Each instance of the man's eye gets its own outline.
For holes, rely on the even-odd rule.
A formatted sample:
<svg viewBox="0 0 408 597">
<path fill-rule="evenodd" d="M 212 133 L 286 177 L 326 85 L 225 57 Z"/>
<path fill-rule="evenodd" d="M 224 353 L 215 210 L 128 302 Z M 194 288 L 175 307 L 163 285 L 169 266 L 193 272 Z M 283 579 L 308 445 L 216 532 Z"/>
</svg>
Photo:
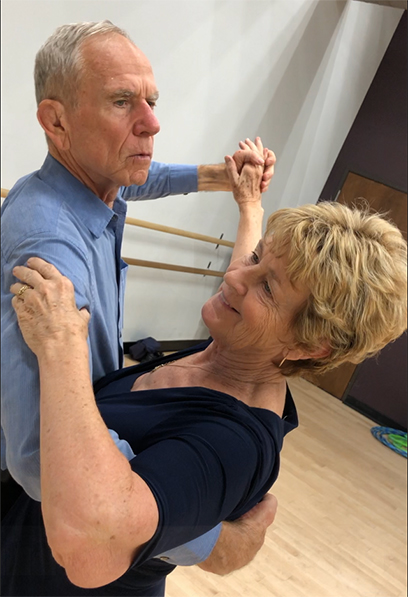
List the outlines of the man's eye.
<svg viewBox="0 0 408 597">
<path fill-rule="evenodd" d="M 254 250 L 251 254 L 251 260 L 253 263 L 257 263 L 259 262 L 259 258 L 256 252 Z"/>
<path fill-rule="evenodd" d="M 149 106 L 150 106 L 152 110 L 154 110 L 157 104 L 158 103 L 154 100 L 148 100 L 147 102 Z"/>
<path fill-rule="evenodd" d="M 127 100 L 123 99 L 121 100 L 117 100 L 114 102 L 116 106 L 121 107 L 125 107 L 126 103 L 127 105 Z"/>
</svg>

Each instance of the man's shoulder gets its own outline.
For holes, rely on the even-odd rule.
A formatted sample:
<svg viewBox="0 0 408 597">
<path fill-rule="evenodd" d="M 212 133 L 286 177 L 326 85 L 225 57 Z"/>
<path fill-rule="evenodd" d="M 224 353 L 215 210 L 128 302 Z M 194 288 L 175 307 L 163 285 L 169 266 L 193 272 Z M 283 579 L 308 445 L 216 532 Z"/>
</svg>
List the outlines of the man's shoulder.
<svg viewBox="0 0 408 597">
<path fill-rule="evenodd" d="M 57 191 L 41 179 L 36 172 L 19 180 L 11 190 L 2 207 L 2 251 L 5 256 L 22 242 L 40 237 L 71 238 L 77 242 L 81 242 L 81 230 L 83 223 L 69 207 L 66 195 Z"/>
<path fill-rule="evenodd" d="M 90 241 L 86 236 L 89 232 L 70 207 L 66 197 L 40 178 L 36 172 L 19 180 L 10 191 L 3 204 L 1 222 L 2 227 L 1 242 L 2 283 L 1 294 L 9 306 L 9 286 L 14 280 L 12 270 L 15 265 L 24 264 L 29 257 L 35 255 L 53 264 L 65 275 L 73 281 L 77 290 L 83 291 L 82 280 L 88 280 L 89 274 L 88 252 Z"/>
<path fill-rule="evenodd" d="M 26 226 L 35 227 L 39 225 L 46 226 L 53 222 L 57 217 L 58 213 L 57 209 L 64 203 L 65 199 L 64 195 L 54 189 L 48 184 L 40 178 L 37 171 L 20 179 L 10 190 L 2 208 L 2 215 L 3 221 L 13 218 L 19 217 L 19 221 L 23 221 Z M 48 218 L 43 218 L 43 210 L 48 210 Z"/>
</svg>

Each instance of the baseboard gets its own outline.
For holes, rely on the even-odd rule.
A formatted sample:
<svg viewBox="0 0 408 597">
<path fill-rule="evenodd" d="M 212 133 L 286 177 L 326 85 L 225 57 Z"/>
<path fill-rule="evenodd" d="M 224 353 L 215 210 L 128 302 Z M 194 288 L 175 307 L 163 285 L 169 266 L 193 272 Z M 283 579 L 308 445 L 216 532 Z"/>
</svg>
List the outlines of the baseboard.
<svg viewBox="0 0 408 597">
<path fill-rule="evenodd" d="M 402 431 L 407 431 L 407 426 L 404 426 L 378 412 L 374 409 L 362 402 L 349 395 L 348 395 L 343 403 L 370 419 L 378 425 L 384 427 L 388 427 Z"/>
</svg>

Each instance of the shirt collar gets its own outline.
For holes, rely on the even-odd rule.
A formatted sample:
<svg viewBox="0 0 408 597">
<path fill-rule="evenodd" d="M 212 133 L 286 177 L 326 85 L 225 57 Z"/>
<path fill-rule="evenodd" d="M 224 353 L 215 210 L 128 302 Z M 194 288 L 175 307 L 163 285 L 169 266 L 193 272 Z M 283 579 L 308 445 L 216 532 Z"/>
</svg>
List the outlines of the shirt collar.
<svg viewBox="0 0 408 597">
<path fill-rule="evenodd" d="M 87 227 L 94 236 L 99 238 L 110 223 L 112 219 L 124 218 L 127 209 L 126 204 L 119 193 L 114 202 L 113 209 L 110 208 L 78 179 L 73 175 L 57 160 L 52 155 L 48 154 L 39 172 L 39 178 L 56 191 L 60 195 L 64 197 L 65 201 Z"/>
</svg>

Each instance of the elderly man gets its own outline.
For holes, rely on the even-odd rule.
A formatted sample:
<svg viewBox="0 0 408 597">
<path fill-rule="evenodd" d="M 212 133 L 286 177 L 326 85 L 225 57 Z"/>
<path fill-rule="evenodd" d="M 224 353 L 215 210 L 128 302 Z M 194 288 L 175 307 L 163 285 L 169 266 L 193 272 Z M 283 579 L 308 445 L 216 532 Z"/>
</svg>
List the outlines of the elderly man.
<svg viewBox="0 0 408 597">
<path fill-rule="evenodd" d="M 41 48 L 36 58 L 35 79 L 39 122 L 47 136 L 48 154 L 41 169 L 19 180 L 10 192 L 2 208 L 2 450 L 2 465 L 33 499 L 40 500 L 39 450 L 39 385 L 36 358 L 26 346 L 20 334 L 12 307 L 9 288 L 13 281 L 12 270 L 15 265 L 25 263 L 30 256 L 37 255 L 52 263 L 74 282 L 78 308 L 86 307 L 90 311 L 89 344 L 93 380 L 97 379 L 122 365 L 122 325 L 124 284 L 127 266 L 120 257 L 127 199 L 149 199 L 202 190 L 230 190 L 224 165 L 202 166 L 179 166 L 152 162 L 154 135 L 159 132 L 159 123 L 154 113 L 158 93 L 150 63 L 123 31 L 106 21 L 102 23 L 83 23 L 60 27 Z M 221 525 L 202 538 L 162 557 L 174 563 L 191 564 L 207 559 L 201 567 L 219 573 L 226 573 L 250 561 L 262 543 L 267 526 L 272 523 L 276 507 L 275 500 L 267 499 L 240 521 Z M 266 150 L 263 157 L 242 150 L 233 155 L 239 169 L 245 160 L 264 164 L 262 191 L 266 190 L 273 173 L 274 155 Z M 112 429 L 111 434 L 119 449 L 130 458 L 130 448 Z M 117 336 L 117 346 L 111 342 Z"/>
</svg>

